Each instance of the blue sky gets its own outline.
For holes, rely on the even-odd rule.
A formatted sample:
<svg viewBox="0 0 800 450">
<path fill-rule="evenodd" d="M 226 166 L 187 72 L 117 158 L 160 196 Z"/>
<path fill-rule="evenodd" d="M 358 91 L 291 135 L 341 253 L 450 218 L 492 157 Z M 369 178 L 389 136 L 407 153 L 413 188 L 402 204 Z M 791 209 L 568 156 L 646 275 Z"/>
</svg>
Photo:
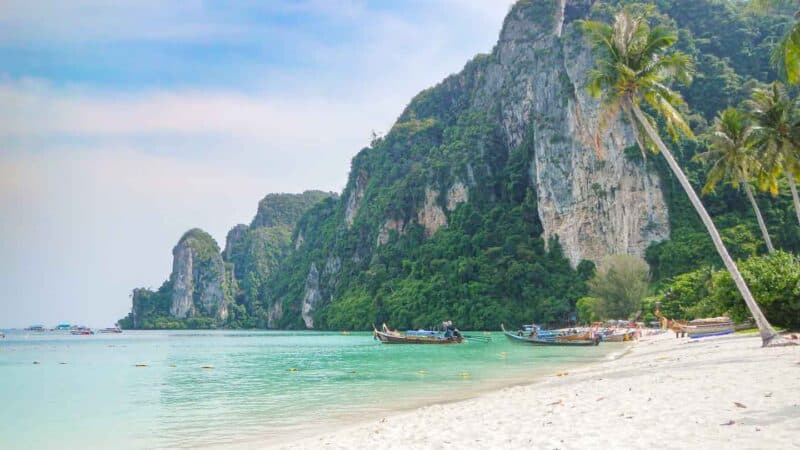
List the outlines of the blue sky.
<svg viewBox="0 0 800 450">
<path fill-rule="evenodd" d="M 299 192 L 308 188 L 340 191 L 346 181 L 350 158 L 369 141 L 371 130 L 386 131 L 413 95 L 461 68 L 474 54 L 490 52 L 512 0 L 287 0 L 215 2 L 205 1 L 100 0 L 34 1 L 4 0 L 0 6 L 0 253 L 0 327 L 17 327 L 35 323 L 79 322 L 95 326 L 110 325 L 129 310 L 131 289 L 138 286 L 158 287 L 171 270 L 171 247 L 185 230 L 195 226 L 208 230 L 223 246 L 225 233 L 235 224 L 250 222 L 259 199 L 269 192 Z"/>
</svg>

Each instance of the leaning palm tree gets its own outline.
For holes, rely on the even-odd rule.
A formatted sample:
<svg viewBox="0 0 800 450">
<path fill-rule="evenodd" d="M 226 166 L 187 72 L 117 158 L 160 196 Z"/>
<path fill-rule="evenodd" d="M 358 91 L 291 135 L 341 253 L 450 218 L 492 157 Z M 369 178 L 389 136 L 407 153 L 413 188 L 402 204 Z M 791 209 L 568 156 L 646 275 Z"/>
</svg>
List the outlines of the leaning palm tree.
<svg viewBox="0 0 800 450">
<path fill-rule="evenodd" d="M 707 162 L 711 164 L 706 176 L 706 183 L 702 191 L 703 194 L 712 192 L 718 183 L 728 181 L 736 191 L 742 186 L 753 209 L 768 251 L 774 253 L 774 248 L 768 231 L 759 207 L 754 197 L 750 183 L 753 174 L 763 170 L 757 157 L 751 146 L 751 128 L 748 124 L 746 114 L 736 108 L 727 108 L 715 118 L 712 128 L 707 137 L 712 147 L 707 151 L 696 155 L 695 159 Z"/>
<path fill-rule="evenodd" d="M 796 113 L 795 103 L 789 96 L 784 86 L 780 83 L 775 82 L 766 89 L 754 89 L 751 97 L 746 103 L 753 122 L 752 134 L 754 145 L 760 153 L 765 170 L 762 174 L 762 189 L 768 187 L 773 194 L 777 194 L 777 178 L 781 173 L 786 177 L 792 196 L 795 212 L 800 225 L 800 200 L 794 175 L 800 173 L 800 150 L 797 144 L 797 137 L 798 125 L 795 117 Z"/>
<path fill-rule="evenodd" d="M 758 325 L 764 346 L 773 344 L 778 336 L 759 308 L 737 267 L 724 245 L 716 228 L 693 188 L 677 162 L 656 131 L 655 120 L 640 108 L 643 100 L 662 118 L 667 131 L 676 139 L 682 134 L 691 137 L 692 133 L 678 109 L 685 104 L 680 94 L 667 86 L 670 81 L 690 82 L 693 70 L 692 59 L 680 52 L 667 52 L 677 42 L 677 35 L 671 30 L 663 26 L 650 27 L 648 20 L 653 7 L 628 6 L 615 14 L 612 25 L 596 21 L 583 21 L 582 25 L 596 53 L 596 67 L 589 74 L 589 89 L 592 94 L 603 97 L 603 111 L 600 122 L 601 126 L 622 111 L 633 125 L 642 152 L 646 148 L 661 153 L 704 223 L 720 256 Z"/>
</svg>

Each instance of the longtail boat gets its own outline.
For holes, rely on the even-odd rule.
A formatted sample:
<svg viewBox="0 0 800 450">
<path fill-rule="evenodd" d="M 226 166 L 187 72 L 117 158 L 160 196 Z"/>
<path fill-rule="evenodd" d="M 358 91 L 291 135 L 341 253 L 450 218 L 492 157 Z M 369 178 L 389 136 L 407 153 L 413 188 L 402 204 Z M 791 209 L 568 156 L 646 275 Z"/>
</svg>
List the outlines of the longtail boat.
<svg viewBox="0 0 800 450">
<path fill-rule="evenodd" d="M 507 331 L 501 323 L 501 328 L 506 337 L 513 342 L 537 346 L 595 346 L 600 344 L 600 338 L 590 331 L 569 335 L 559 335 L 551 333 L 533 336 L 527 334 L 521 330 L 515 333 Z"/>
<path fill-rule="evenodd" d="M 384 323 L 379 331 L 373 324 L 374 338 L 385 344 L 458 344 L 465 341 L 464 336 L 457 332 L 452 336 L 446 336 L 442 333 L 431 332 L 423 333 L 421 332 L 405 333 L 390 330 Z"/>
<path fill-rule="evenodd" d="M 735 325 L 728 317 L 715 317 L 717 318 L 698 319 L 692 320 L 686 325 L 681 326 L 689 337 L 694 339 L 706 337 L 725 335 L 733 333 L 735 330 Z"/>
<path fill-rule="evenodd" d="M 635 332 L 628 330 L 622 331 L 611 331 L 610 333 L 602 335 L 601 339 L 604 342 L 625 342 L 633 340 Z"/>
</svg>

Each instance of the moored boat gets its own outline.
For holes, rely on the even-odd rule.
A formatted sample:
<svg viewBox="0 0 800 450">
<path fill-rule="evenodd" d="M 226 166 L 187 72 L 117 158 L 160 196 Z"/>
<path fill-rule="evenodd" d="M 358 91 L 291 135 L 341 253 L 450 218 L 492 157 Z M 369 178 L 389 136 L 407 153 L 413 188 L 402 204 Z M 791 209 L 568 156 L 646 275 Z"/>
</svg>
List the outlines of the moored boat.
<svg viewBox="0 0 800 450">
<path fill-rule="evenodd" d="M 677 336 L 684 334 L 693 339 L 731 334 L 735 332 L 735 325 L 732 320 L 726 317 L 717 317 L 713 318 L 696 319 L 685 323 L 673 322 L 671 327 Z"/>
<path fill-rule="evenodd" d="M 464 336 L 457 330 L 449 336 L 444 333 L 431 332 L 422 330 L 426 332 L 415 331 L 403 333 L 398 331 L 392 331 L 384 323 L 381 330 L 379 330 L 373 326 L 374 334 L 374 338 L 385 344 L 456 344 L 464 342 Z"/>
<path fill-rule="evenodd" d="M 93 335 L 94 333 L 90 328 L 86 327 L 77 327 L 77 328 L 70 331 L 71 335 Z"/>
<path fill-rule="evenodd" d="M 507 331 L 502 323 L 501 328 L 505 336 L 513 342 L 537 346 L 595 346 L 600 344 L 600 337 L 591 331 L 592 330 L 579 333 L 569 334 L 560 334 L 564 332 L 539 331 L 537 327 L 533 326 L 532 331 L 526 334 L 526 328 L 521 329 L 515 333 Z"/>
<path fill-rule="evenodd" d="M 122 333 L 122 331 L 119 326 L 114 326 L 116 327 L 104 328 L 99 330 L 99 333 Z"/>
<path fill-rule="evenodd" d="M 46 328 L 42 325 L 32 325 L 24 329 L 24 331 L 43 332 L 47 331 L 46 330 Z"/>
</svg>

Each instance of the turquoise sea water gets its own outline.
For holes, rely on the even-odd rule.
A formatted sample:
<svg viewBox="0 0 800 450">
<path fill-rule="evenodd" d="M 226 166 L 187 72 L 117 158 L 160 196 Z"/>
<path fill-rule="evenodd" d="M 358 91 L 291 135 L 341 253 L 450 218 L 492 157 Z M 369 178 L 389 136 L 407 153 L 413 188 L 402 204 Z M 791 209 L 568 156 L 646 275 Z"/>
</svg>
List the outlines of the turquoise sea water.
<svg viewBox="0 0 800 450">
<path fill-rule="evenodd" d="M 10 331 L 0 342 L 0 449 L 157 448 L 189 448 L 286 440 L 323 431 L 341 424 L 384 415 L 391 411 L 445 400 L 463 398 L 506 385 L 529 381 L 572 365 L 596 361 L 622 350 L 621 344 L 579 348 L 533 348 L 508 343 L 500 333 L 493 333 L 494 342 L 437 346 L 381 345 L 368 333 L 341 334 L 320 332 L 240 331 L 130 331 L 117 335 L 78 336 Z"/>
</svg>

